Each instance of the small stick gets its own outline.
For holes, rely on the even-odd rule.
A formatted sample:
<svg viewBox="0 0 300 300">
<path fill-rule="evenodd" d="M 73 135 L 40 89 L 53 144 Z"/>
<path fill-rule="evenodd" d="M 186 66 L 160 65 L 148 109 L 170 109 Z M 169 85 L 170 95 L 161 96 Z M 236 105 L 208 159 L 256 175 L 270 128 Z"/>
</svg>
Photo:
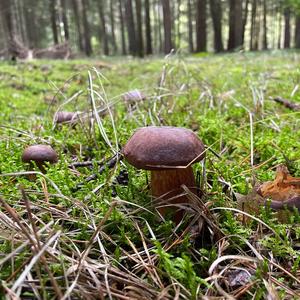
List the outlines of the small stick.
<svg viewBox="0 0 300 300">
<path fill-rule="evenodd" d="M 297 104 L 290 101 L 286 99 L 279 97 L 274 97 L 276 98 L 272 98 L 275 102 L 279 103 L 288 108 L 295 111 L 300 111 L 300 104 Z"/>
<path fill-rule="evenodd" d="M 69 164 L 69 166 L 67 167 L 71 168 L 82 167 L 86 167 L 93 166 L 95 164 L 101 165 L 105 162 L 103 160 L 101 161 L 88 161 L 76 162 Z"/>
<path fill-rule="evenodd" d="M 96 179 L 98 176 L 98 175 L 103 173 L 106 168 L 112 169 L 122 158 L 121 154 L 120 153 L 116 153 L 113 157 L 104 163 L 100 166 L 97 173 L 93 174 L 92 174 L 85 179 L 85 181 L 78 184 L 71 190 L 74 192 L 75 192 L 82 188 L 85 182 L 86 183 Z"/>
</svg>

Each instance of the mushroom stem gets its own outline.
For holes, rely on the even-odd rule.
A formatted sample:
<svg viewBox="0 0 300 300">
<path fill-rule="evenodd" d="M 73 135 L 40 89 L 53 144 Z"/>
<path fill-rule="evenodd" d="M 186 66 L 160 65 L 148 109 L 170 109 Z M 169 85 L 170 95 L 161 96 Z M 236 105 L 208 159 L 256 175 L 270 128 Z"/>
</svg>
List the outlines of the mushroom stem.
<svg viewBox="0 0 300 300">
<path fill-rule="evenodd" d="M 168 205 L 177 204 L 185 204 L 189 202 L 189 198 L 185 195 L 177 197 L 176 196 L 183 192 L 181 185 L 185 185 L 193 190 L 196 186 L 193 171 L 191 166 L 185 168 L 170 169 L 164 170 L 151 170 L 151 189 L 153 197 L 166 201 Z M 158 210 L 162 216 L 166 215 L 167 211 L 176 211 L 174 214 L 174 219 L 177 225 L 181 221 L 183 216 L 184 212 L 183 210 L 175 207 L 162 207 L 164 206 L 158 208 Z"/>
</svg>

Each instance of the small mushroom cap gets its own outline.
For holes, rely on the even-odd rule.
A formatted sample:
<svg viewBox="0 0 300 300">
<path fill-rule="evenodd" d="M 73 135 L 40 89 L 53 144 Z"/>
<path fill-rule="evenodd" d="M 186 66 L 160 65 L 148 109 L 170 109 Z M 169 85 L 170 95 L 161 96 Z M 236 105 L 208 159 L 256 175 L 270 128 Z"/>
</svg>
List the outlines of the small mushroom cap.
<svg viewBox="0 0 300 300">
<path fill-rule="evenodd" d="M 64 111 L 60 111 L 55 114 L 54 119 L 55 123 L 60 124 L 60 123 L 69 122 L 73 120 L 77 117 L 77 113 Z"/>
<path fill-rule="evenodd" d="M 138 90 L 131 90 L 133 91 L 129 91 L 122 95 L 123 100 L 126 102 L 135 102 L 142 101 L 146 99 L 146 97 L 143 93 Z"/>
<path fill-rule="evenodd" d="M 38 144 L 39 145 L 35 145 L 29 146 L 23 151 L 22 157 L 22 161 L 25 162 L 29 162 L 33 161 L 37 163 L 41 163 L 46 162 L 55 163 L 58 161 L 58 157 L 56 152 L 55 151 L 51 146 Z"/>
<path fill-rule="evenodd" d="M 149 170 L 168 169 L 178 167 L 185 167 L 192 163 L 201 161 L 205 156 L 205 146 L 195 133 L 188 129 L 183 128 L 163 126 L 159 127 L 151 126 L 153 127 L 145 127 L 138 129 L 128 141 L 123 150 L 123 154 L 125 158 L 129 163 L 137 168 Z"/>
</svg>

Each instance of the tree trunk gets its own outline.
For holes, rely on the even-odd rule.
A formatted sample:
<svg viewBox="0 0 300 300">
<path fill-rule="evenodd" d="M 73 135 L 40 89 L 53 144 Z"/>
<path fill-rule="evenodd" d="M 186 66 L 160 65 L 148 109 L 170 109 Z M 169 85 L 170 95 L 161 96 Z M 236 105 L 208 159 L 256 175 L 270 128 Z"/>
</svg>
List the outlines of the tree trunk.
<svg viewBox="0 0 300 300">
<path fill-rule="evenodd" d="M 205 52 L 207 48 L 207 38 L 206 33 L 207 29 L 206 20 L 207 15 L 206 12 L 206 0 L 197 0 L 196 5 L 196 52 Z"/>
<path fill-rule="evenodd" d="M 79 6 L 78 0 L 72 0 L 73 11 L 74 15 L 74 20 L 76 28 L 76 32 L 78 36 L 78 43 L 79 49 L 80 51 L 84 51 L 84 43 L 82 31 L 82 27 L 80 21 L 81 18 L 79 12 L 80 11 L 78 6 Z"/>
<path fill-rule="evenodd" d="M 36 22 L 36 17 L 34 7 L 33 9 L 31 5 L 27 7 L 26 6 L 24 17 L 25 17 L 25 21 L 27 34 L 27 38 L 28 42 L 27 43 L 29 48 L 34 48 L 38 46 L 38 37 Z"/>
<path fill-rule="evenodd" d="M 170 4 L 169 0 L 160 0 L 162 1 L 163 15 L 164 35 L 164 53 L 167 54 L 171 51 L 173 47 L 172 40 L 172 24 L 171 15 Z"/>
<path fill-rule="evenodd" d="M 171 24 L 172 34 L 171 39 L 173 47 L 173 49 L 176 45 L 175 46 L 176 34 L 176 28 L 175 24 L 176 16 L 175 14 L 176 10 L 176 3 L 181 0 L 173 1 L 171 1 L 169 0 L 171 20 Z"/>
<path fill-rule="evenodd" d="M 137 31 L 137 53 L 139 57 L 143 57 L 144 55 L 143 36 L 142 16 L 142 11 L 141 0 L 135 0 L 136 8 L 136 13 Z"/>
<path fill-rule="evenodd" d="M 263 49 L 266 50 L 268 49 L 268 45 L 267 32 L 267 0 L 263 0 Z"/>
<path fill-rule="evenodd" d="M 125 33 L 124 22 L 123 9 L 122 4 L 122 0 L 119 0 L 119 14 L 121 35 L 122 50 L 122 54 L 125 55 L 126 55 L 126 46 Z"/>
<path fill-rule="evenodd" d="M 245 35 L 245 31 L 248 17 L 249 5 L 250 0 L 246 0 L 243 12 L 243 21 L 242 36 L 242 43 L 244 44 Z"/>
<path fill-rule="evenodd" d="M 162 16 L 160 6 L 160 1 L 162 0 L 158 0 L 157 7 L 157 30 L 158 32 L 159 52 L 160 53 L 164 52 L 164 49 L 162 33 Z"/>
<path fill-rule="evenodd" d="M 111 27 L 111 31 L 112 45 L 114 53 L 115 54 L 117 53 L 118 49 L 116 41 L 115 30 L 115 19 L 114 12 L 115 0 L 110 0 L 110 15 Z"/>
<path fill-rule="evenodd" d="M 89 56 L 92 54 L 92 50 L 90 32 L 90 28 L 87 16 L 88 6 L 88 0 L 81 0 L 82 13 L 83 27 L 84 45 L 86 55 Z"/>
<path fill-rule="evenodd" d="M 105 16 L 105 13 L 103 4 L 103 0 L 99 0 L 101 1 L 97 1 L 98 5 L 98 9 L 101 26 L 100 29 L 100 42 L 102 42 L 103 46 L 103 51 L 104 55 L 109 55 L 109 48 L 108 41 L 107 28 Z"/>
<path fill-rule="evenodd" d="M 300 15 L 297 15 L 296 18 L 295 34 L 295 47 L 299 49 L 300 49 Z"/>
<path fill-rule="evenodd" d="M 176 16 L 177 22 L 177 32 L 175 36 L 175 42 L 177 39 L 178 43 L 176 45 L 177 48 L 180 48 L 181 46 L 181 34 L 180 27 L 181 21 L 180 23 L 181 19 L 181 13 L 180 9 L 181 5 L 181 0 L 177 0 L 177 18 Z"/>
<path fill-rule="evenodd" d="M 0 46 L 1 44 L 0 49 L 0 51 L 5 49 L 6 47 L 7 40 L 6 33 L 4 29 L 4 27 L 2 23 L 2 16 L 0 19 Z M 0 15 L 1 17 L 1 12 Z"/>
<path fill-rule="evenodd" d="M 210 0 L 210 7 L 213 24 L 214 34 L 214 48 L 216 52 L 220 52 L 224 51 L 222 36 L 222 14 L 221 1 L 219 0 Z"/>
<path fill-rule="evenodd" d="M 270 31 L 271 36 L 270 43 L 271 48 L 274 49 L 275 47 L 276 41 L 276 29 L 277 17 L 276 19 L 277 12 L 276 3 L 273 2 L 271 6 L 271 10 L 270 13 L 271 17 L 271 21 L 269 25 L 270 27 L 269 31 Z"/>
<path fill-rule="evenodd" d="M 152 54 L 152 43 L 151 28 L 150 11 L 150 9 L 149 0 L 145 0 L 145 20 L 146 38 L 146 53 L 147 55 Z"/>
<path fill-rule="evenodd" d="M 25 31 L 24 33 L 25 24 L 23 24 L 23 20 L 21 17 L 21 10 L 20 3 L 18 0 L 14 0 L 14 9 L 13 7 L 14 13 L 14 18 L 15 20 L 14 25 L 16 28 L 18 34 L 22 41 L 24 45 L 24 43 L 26 40 Z"/>
<path fill-rule="evenodd" d="M 153 23 L 153 41 L 152 39 L 153 45 L 153 53 L 156 49 L 159 53 L 163 52 L 162 48 L 161 27 L 160 16 L 161 12 L 160 5 L 160 0 L 154 0 L 153 3 L 152 7 Z"/>
<path fill-rule="evenodd" d="M 70 40 L 69 39 L 69 27 L 67 15 L 67 11 L 66 0 L 61 0 L 62 17 L 62 19 L 64 30 L 64 36 L 66 41 Z"/>
<path fill-rule="evenodd" d="M 57 12 L 56 7 L 56 0 L 50 0 L 50 5 L 51 23 L 52 31 L 54 44 L 58 44 L 58 33 L 56 19 Z"/>
<path fill-rule="evenodd" d="M 27 27 L 25 15 L 25 6 L 23 1 L 18 1 L 18 5 L 20 20 L 21 28 L 22 38 L 23 42 L 27 45 L 28 48 L 29 43 L 27 31 Z"/>
<path fill-rule="evenodd" d="M 192 15 L 192 5 L 191 0 L 188 0 L 187 19 L 188 17 L 188 34 L 189 50 L 191 54 L 194 50 L 193 37 L 193 32 Z"/>
<path fill-rule="evenodd" d="M 289 8 L 285 8 L 284 11 L 284 17 L 285 25 L 284 32 L 284 48 L 290 48 L 291 35 L 290 26 L 290 10 Z"/>
<path fill-rule="evenodd" d="M 242 4 L 242 0 L 230 0 L 230 6 L 229 27 L 229 33 L 228 46 L 228 50 L 233 50 L 242 46 L 243 40 L 243 31 L 242 33 L 243 27 L 243 17 L 242 11 L 243 13 Z"/>
<path fill-rule="evenodd" d="M 11 1 L 9 0 L 0 0 L 0 9 L 1 17 L 3 24 L 4 30 L 6 33 L 9 39 L 11 39 L 14 37 L 15 33 L 15 28 L 14 28 L 12 12 Z"/>
<path fill-rule="evenodd" d="M 229 35 L 227 48 L 229 51 L 234 50 L 235 46 L 235 40 L 234 42 L 235 32 L 235 0 L 229 0 Z"/>
<path fill-rule="evenodd" d="M 258 49 L 257 36 L 257 22 L 256 18 L 257 12 L 257 0 L 253 0 L 252 3 L 251 21 L 251 25 L 250 40 L 250 49 L 251 51 L 256 50 Z"/>
<path fill-rule="evenodd" d="M 132 8 L 132 1 L 130 0 L 125 0 L 125 13 L 127 29 L 128 34 L 129 46 L 129 50 L 130 54 L 135 55 L 137 54 L 136 43 L 135 26 Z"/>
<path fill-rule="evenodd" d="M 279 5 L 278 7 L 278 11 L 280 12 L 278 16 L 278 33 L 277 48 L 280 49 L 282 48 L 282 12 L 281 14 L 282 9 Z"/>
</svg>

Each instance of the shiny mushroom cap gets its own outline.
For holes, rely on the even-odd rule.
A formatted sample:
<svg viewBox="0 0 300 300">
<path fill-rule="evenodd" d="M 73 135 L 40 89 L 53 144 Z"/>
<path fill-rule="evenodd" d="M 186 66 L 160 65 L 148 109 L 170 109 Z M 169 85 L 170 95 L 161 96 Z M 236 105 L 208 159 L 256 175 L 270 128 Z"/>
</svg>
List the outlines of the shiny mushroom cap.
<svg viewBox="0 0 300 300">
<path fill-rule="evenodd" d="M 142 101 L 146 99 L 146 97 L 143 93 L 138 90 L 131 90 L 133 91 L 129 91 L 122 95 L 122 96 L 123 101 L 130 103 L 132 103 Z"/>
<path fill-rule="evenodd" d="M 183 128 L 163 126 L 161 127 L 152 126 L 138 129 L 128 141 L 123 150 L 123 154 L 125 158 L 129 163 L 137 168 L 148 170 L 169 169 L 180 167 L 185 167 L 192 163 L 201 161 L 205 156 L 205 146 L 195 133 L 188 129 Z"/>
<path fill-rule="evenodd" d="M 56 113 L 54 117 L 54 122 L 58 124 L 72 121 L 73 120 L 77 117 L 77 113 L 64 111 L 60 111 Z"/>
<path fill-rule="evenodd" d="M 33 161 L 39 164 L 46 162 L 55 163 L 58 161 L 58 157 L 56 152 L 55 151 L 51 146 L 38 144 L 39 145 L 35 145 L 29 146 L 23 151 L 22 157 L 22 161 L 25 162 L 33 162 Z"/>
</svg>

